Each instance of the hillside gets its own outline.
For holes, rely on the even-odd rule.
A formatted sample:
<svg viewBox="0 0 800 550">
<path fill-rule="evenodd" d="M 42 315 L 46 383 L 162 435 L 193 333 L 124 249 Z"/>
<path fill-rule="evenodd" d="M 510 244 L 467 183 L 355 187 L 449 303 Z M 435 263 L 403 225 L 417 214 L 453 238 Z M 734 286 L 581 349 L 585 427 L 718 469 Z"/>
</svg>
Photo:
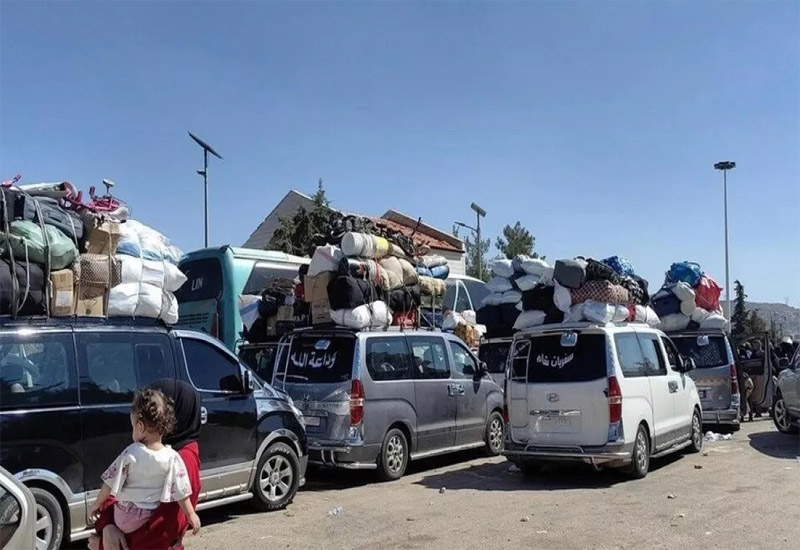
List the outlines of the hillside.
<svg viewBox="0 0 800 550">
<path fill-rule="evenodd" d="M 800 339 L 800 308 L 793 307 L 785 304 L 777 303 L 769 303 L 751 302 L 747 301 L 746 306 L 748 311 L 754 310 L 758 310 L 760 316 L 769 323 L 770 319 L 774 319 L 775 323 L 779 325 L 783 325 L 785 334 L 792 335 L 795 339 Z"/>
</svg>

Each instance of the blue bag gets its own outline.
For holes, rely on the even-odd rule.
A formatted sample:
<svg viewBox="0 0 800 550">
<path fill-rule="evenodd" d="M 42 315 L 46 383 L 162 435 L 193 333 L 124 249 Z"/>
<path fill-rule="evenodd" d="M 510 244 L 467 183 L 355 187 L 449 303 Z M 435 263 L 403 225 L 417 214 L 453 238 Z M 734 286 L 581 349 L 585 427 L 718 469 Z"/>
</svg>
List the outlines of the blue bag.
<svg viewBox="0 0 800 550">
<path fill-rule="evenodd" d="M 662 320 L 664 317 L 681 312 L 681 302 L 679 298 L 670 291 L 663 289 L 651 298 L 651 307 Z"/>
<path fill-rule="evenodd" d="M 678 262 L 672 264 L 667 274 L 667 282 L 670 283 L 685 282 L 694 288 L 699 284 L 703 273 L 699 264 L 693 262 L 684 261 Z"/>
<path fill-rule="evenodd" d="M 428 268 L 420 265 L 416 267 L 416 270 L 419 275 L 429 277 L 433 277 L 431 270 Z"/>
<path fill-rule="evenodd" d="M 444 280 L 449 276 L 450 270 L 449 265 L 440 265 L 442 266 L 437 266 L 430 268 L 430 272 L 433 278 Z"/>
<path fill-rule="evenodd" d="M 601 261 L 614 270 L 619 275 L 633 277 L 635 274 L 634 266 L 630 260 L 617 256 L 612 256 Z"/>
</svg>

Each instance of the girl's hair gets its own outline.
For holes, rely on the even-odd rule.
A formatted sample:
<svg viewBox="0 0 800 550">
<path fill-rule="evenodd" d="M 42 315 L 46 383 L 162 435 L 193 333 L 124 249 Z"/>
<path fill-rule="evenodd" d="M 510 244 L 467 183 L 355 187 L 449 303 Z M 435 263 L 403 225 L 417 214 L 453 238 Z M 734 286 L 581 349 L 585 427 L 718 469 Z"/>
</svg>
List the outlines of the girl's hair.
<svg viewBox="0 0 800 550">
<path fill-rule="evenodd" d="M 170 433 L 173 429 L 176 423 L 174 408 L 172 400 L 165 396 L 159 389 L 147 388 L 137 392 L 134 397 L 131 411 L 144 425 L 147 430 L 162 435 Z"/>
</svg>

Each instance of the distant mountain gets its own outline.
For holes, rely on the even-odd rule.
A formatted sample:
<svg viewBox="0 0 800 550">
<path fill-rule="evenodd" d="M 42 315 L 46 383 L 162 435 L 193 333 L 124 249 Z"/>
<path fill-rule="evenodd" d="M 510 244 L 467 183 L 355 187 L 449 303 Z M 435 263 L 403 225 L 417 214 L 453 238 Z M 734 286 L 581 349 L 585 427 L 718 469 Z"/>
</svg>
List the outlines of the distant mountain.
<svg viewBox="0 0 800 550">
<path fill-rule="evenodd" d="M 795 339 L 800 340 L 800 308 L 793 307 L 785 304 L 775 303 L 746 302 L 747 311 L 758 310 L 760 316 L 768 323 L 773 319 L 778 326 L 783 326 L 783 330 L 785 334 L 790 335 Z"/>
</svg>

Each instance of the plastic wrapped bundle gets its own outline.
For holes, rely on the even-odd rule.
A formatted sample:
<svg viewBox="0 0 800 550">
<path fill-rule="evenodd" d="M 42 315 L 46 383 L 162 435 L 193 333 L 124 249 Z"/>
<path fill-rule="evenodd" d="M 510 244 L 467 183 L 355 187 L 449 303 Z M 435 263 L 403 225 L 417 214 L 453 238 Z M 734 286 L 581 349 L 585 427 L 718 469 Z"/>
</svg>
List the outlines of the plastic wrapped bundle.
<svg viewBox="0 0 800 550">
<path fill-rule="evenodd" d="M 500 277 L 508 279 L 514 275 L 515 271 L 512 260 L 504 259 L 498 259 L 491 262 L 489 267 L 491 271 L 496 277 Z"/>
<path fill-rule="evenodd" d="M 538 283 L 539 285 L 540 278 L 539 276 L 531 275 L 523 275 L 518 277 L 513 280 L 513 285 L 519 290 L 523 292 L 529 291 L 533 289 Z"/>
<path fill-rule="evenodd" d="M 686 282 L 690 287 L 694 287 L 698 285 L 702 276 L 702 270 L 699 264 L 693 262 L 684 261 L 678 262 L 672 264 L 667 274 L 666 279 L 668 283 Z"/>
<path fill-rule="evenodd" d="M 523 255 L 519 255 L 513 259 L 513 270 L 541 278 L 547 271 L 552 269 L 545 260 L 537 258 L 533 258 Z"/>
<path fill-rule="evenodd" d="M 431 276 L 437 279 L 443 280 L 448 278 L 450 273 L 450 269 L 449 265 L 445 264 L 446 265 L 434 266 L 430 268 Z"/>
<path fill-rule="evenodd" d="M 531 310 L 533 311 L 525 311 L 519 314 L 513 326 L 514 330 L 523 330 L 544 324 L 546 316 L 544 311 Z"/>
<path fill-rule="evenodd" d="M 446 266 L 448 265 L 447 259 L 443 256 L 433 254 L 435 255 L 425 255 L 418 258 L 418 264 L 431 270 L 435 268 Z"/>
<path fill-rule="evenodd" d="M 124 223 L 119 224 L 120 239 L 117 245 L 117 253 L 149 260 L 165 260 L 175 264 L 180 261 L 182 254 L 179 249 L 171 245 L 169 239 L 157 231 L 135 220 L 130 219 Z"/>
<path fill-rule="evenodd" d="M 685 330 L 689 325 L 691 319 L 681 313 L 675 313 L 664 316 L 660 316 L 659 328 L 665 332 L 675 332 Z"/>
<path fill-rule="evenodd" d="M 503 277 L 495 276 L 490 279 L 486 285 L 486 287 L 490 292 L 501 293 L 513 290 L 513 285 L 510 279 Z"/>
<path fill-rule="evenodd" d="M 362 233 L 348 232 L 342 237 L 341 246 L 343 253 L 347 256 L 379 259 L 388 255 L 390 248 L 389 243 L 385 238 Z"/>
<path fill-rule="evenodd" d="M 50 270 L 60 270 L 69 267 L 75 260 L 78 255 L 78 250 L 74 242 L 57 228 L 49 225 L 44 225 L 44 234 L 40 225 L 30 221 L 18 220 L 10 223 L 10 231 L 0 241 L 0 257 L 7 257 L 7 248 L 9 244 L 15 259 L 23 263 L 28 262 L 41 265 L 49 264 Z"/>
<path fill-rule="evenodd" d="M 175 324 L 178 320 L 178 302 L 173 294 L 155 286 L 145 283 L 125 283 L 113 287 L 109 293 L 108 316 L 141 317 L 159 319 L 168 324 Z"/>
<path fill-rule="evenodd" d="M 386 304 L 382 301 L 377 301 L 370 304 L 363 305 L 353 309 L 341 310 L 332 310 L 330 313 L 331 317 L 335 324 L 358 330 L 362 330 L 368 328 L 382 328 L 391 325 L 392 321 L 392 316 Z"/>
<path fill-rule="evenodd" d="M 187 278 L 178 268 L 175 264 L 164 260 L 144 260 L 130 256 L 118 255 L 116 258 L 121 266 L 121 283 L 133 283 L 140 282 L 150 284 L 169 292 L 175 292 L 186 282 Z"/>
<path fill-rule="evenodd" d="M 341 262 L 345 255 L 339 247 L 332 245 L 318 246 L 313 255 L 306 275 L 312 277 L 324 272 L 334 272 L 338 270 Z"/>
</svg>

